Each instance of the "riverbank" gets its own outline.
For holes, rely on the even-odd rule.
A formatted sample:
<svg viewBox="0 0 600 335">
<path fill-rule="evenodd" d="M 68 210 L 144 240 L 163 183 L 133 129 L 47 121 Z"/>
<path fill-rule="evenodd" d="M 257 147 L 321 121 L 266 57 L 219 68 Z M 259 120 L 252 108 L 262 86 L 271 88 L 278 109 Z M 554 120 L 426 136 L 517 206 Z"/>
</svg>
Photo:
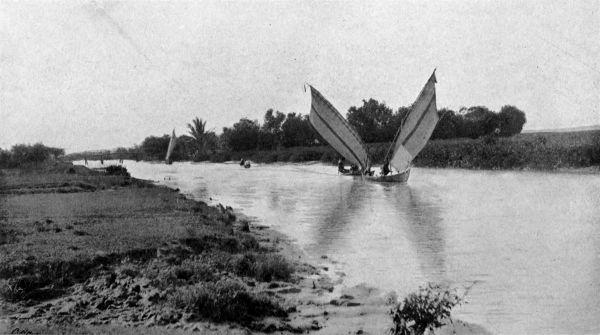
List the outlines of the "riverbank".
<svg viewBox="0 0 600 335">
<path fill-rule="evenodd" d="M 430 141 L 414 160 L 413 164 L 418 167 L 445 168 L 482 169 L 496 170 L 505 169 L 554 171 L 555 170 L 588 169 L 596 172 L 600 166 L 600 131 L 590 131 L 555 133 L 533 133 L 519 134 L 509 138 L 491 137 L 475 139 L 466 139 L 434 140 Z M 255 151 L 222 153 L 211 156 L 210 161 L 219 162 L 244 158 L 257 162 L 291 162 L 320 161 L 326 163 L 337 163 L 338 155 L 329 147 L 297 147 L 273 151 Z M 386 156 L 390 143 L 371 143 L 366 146 L 374 164 L 382 164 Z"/>
<path fill-rule="evenodd" d="M 311 331 L 324 334 L 355 333 L 379 333 L 388 328 L 391 322 L 387 313 L 394 301 L 394 294 L 363 286 L 343 288 L 343 273 L 331 273 L 333 260 L 325 258 L 311 259 L 296 248 L 285 236 L 254 222 L 229 208 L 191 200 L 172 190 L 122 175 L 106 175 L 80 167 L 57 164 L 42 170 L 1 170 L 0 275 L 0 332 L 75 333 L 184 333 L 193 331 L 234 334 L 283 332 L 292 333 Z M 460 333 L 481 333 L 480 328 L 456 323 Z"/>
<path fill-rule="evenodd" d="M 577 170 L 587 169 L 596 173 L 600 167 L 600 130 L 590 130 L 588 131 L 569 132 L 525 133 L 506 138 L 492 137 L 473 139 L 466 138 L 430 141 L 412 163 L 418 167 L 505 170 L 529 170 L 552 171 Z M 300 147 L 282 148 L 278 150 L 253 150 L 241 152 L 217 152 L 209 155 L 197 156 L 199 160 L 215 162 L 238 161 L 243 158 L 257 163 L 318 161 L 335 164 L 339 158 L 336 152 L 328 146 L 311 146 L 309 147 Z M 389 148 L 390 143 L 369 143 L 367 147 L 374 164 L 382 164 Z M 131 157 L 116 155 L 120 158 L 153 160 L 152 156 L 148 158 L 141 153 Z M 82 160 L 84 156 L 80 154 L 70 154 L 64 158 L 72 160 Z M 109 160 L 110 154 L 106 153 L 102 157 Z"/>
</svg>

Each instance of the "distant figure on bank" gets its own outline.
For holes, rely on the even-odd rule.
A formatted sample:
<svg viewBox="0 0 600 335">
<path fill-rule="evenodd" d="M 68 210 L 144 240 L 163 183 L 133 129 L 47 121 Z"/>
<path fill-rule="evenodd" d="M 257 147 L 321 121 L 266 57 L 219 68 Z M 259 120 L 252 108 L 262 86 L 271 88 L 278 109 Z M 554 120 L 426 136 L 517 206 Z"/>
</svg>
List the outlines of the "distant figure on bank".
<svg viewBox="0 0 600 335">
<path fill-rule="evenodd" d="M 88 162 L 86 157 L 84 157 L 84 162 L 87 167 L 88 163 Z"/>
<path fill-rule="evenodd" d="M 389 161 L 386 159 L 383 166 L 382 165 L 382 170 L 381 172 L 383 176 L 385 176 L 389 174 L 391 172 L 389 166 Z"/>
<path fill-rule="evenodd" d="M 103 158 L 100 159 L 101 165 L 105 164 L 104 163 Z"/>
<path fill-rule="evenodd" d="M 241 158 L 240 162 L 240 166 L 244 166 L 245 164 L 245 159 L 243 158 Z"/>
</svg>

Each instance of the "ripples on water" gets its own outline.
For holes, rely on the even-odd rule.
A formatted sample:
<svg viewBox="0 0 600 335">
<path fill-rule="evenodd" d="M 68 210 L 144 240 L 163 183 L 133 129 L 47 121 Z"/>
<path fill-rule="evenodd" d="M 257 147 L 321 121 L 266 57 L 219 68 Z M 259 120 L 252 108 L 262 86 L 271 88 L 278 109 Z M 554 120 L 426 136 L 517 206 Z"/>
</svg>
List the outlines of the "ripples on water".
<svg viewBox="0 0 600 335">
<path fill-rule="evenodd" d="M 125 162 L 133 176 L 155 180 L 180 189 L 199 199 L 231 205 L 292 237 L 307 252 L 316 256 L 325 255 L 340 262 L 338 267 L 347 274 L 344 284 L 349 286 L 363 282 L 387 290 L 395 290 L 402 296 L 428 281 L 443 282 L 465 287 L 474 284 L 467 297 L 468 302 L 457 310 L 458 318 L 483 325 L 493 332 L 508 334 L 600 333 L 600 176 L 550 173 L 475 171 L 443 169 L 413 169 L 408 185 L 380 184 L 337 175 L 335 167 L 318 164 L 257 164 L 246 170 L 235 164 L 206 164 L 176 163 L 172 165 Z"/>
</svg>

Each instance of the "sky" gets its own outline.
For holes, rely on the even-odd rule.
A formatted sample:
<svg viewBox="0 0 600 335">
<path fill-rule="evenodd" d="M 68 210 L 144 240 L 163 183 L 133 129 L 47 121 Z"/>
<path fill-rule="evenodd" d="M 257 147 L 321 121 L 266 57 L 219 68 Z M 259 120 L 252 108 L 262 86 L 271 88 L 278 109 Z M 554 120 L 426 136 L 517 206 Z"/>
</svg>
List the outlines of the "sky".
<svg viewBox="0 0 600 335">
<path fill-rule="evenodd" d="M 19 1 L 0 0 L 0 148 L 9 149 L 13 144 L 42 142 L 71 152 L 126 147 L 141 143 L 146 136 L 188 132 L 186 126 L 195 116 L 207 121 L 207 127 L 219 133 L 243 117 L 262 121 L 266 109 L 308 114 L 311 96 L 303 89 L 304 82 L 315 86 L 344 116 L 349 107 L 361 105 L 363 99 L 374 98 L 395 109 L 412 104 L 434 68 L 437 68 L 437 108 L 483 105 L 495 111 L 508 104 L 517 106 L 527 114 L 526 130 L 578 127 L 600 124 L 600 1 L 385 1 Z"/>
</svg>

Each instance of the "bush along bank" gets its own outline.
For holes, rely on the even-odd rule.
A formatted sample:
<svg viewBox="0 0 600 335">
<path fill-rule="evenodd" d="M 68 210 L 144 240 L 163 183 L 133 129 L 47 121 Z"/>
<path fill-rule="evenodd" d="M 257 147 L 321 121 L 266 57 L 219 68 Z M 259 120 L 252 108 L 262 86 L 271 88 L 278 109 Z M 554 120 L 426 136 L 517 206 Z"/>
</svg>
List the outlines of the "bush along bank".
<svg viewBox="0 0 600 335">
<path fill-rule="evenodd" d="M 600 132 L 583 132 L 560 134 L 551 133 L 543 134 L 524 134 L 509 138 L 501 138 L 489 137 L 473 140 L 447 140 L 431 141 L 417 157 L 414 162 L 415 166 L 428 167 L 448 167 L 474 169 L 518 169 L 551 170 L 566 168 L 584 168 L 600 166 Z"/>
<path fill-rule="evenodd" d="M 419 167 L 481 169 L 518 169 L 551 170 L 566 168 L 584 168 L 600 166 L 600 131 L 591 131 L 587 132 L 522 134 L 510 138 L 489 136 L 477 139 L 466 139 L 434 140 L 430 141 L 414 160 L 414 165 Z M 295 147 L 272 151 L 261 151 L 255 150 L 240 152 L 220 152 L 207 157 L 211 162 L 237 161 L 242 158 L 259 163 L 320 161 L 326 163 L 336 163 L 340 156 L 329 146 L 313 146 L 311 147 Z M 371 143 L 366 146 L 374 164 L 382 164 L 388 152 L 390 143 Z"/>
</svg>

